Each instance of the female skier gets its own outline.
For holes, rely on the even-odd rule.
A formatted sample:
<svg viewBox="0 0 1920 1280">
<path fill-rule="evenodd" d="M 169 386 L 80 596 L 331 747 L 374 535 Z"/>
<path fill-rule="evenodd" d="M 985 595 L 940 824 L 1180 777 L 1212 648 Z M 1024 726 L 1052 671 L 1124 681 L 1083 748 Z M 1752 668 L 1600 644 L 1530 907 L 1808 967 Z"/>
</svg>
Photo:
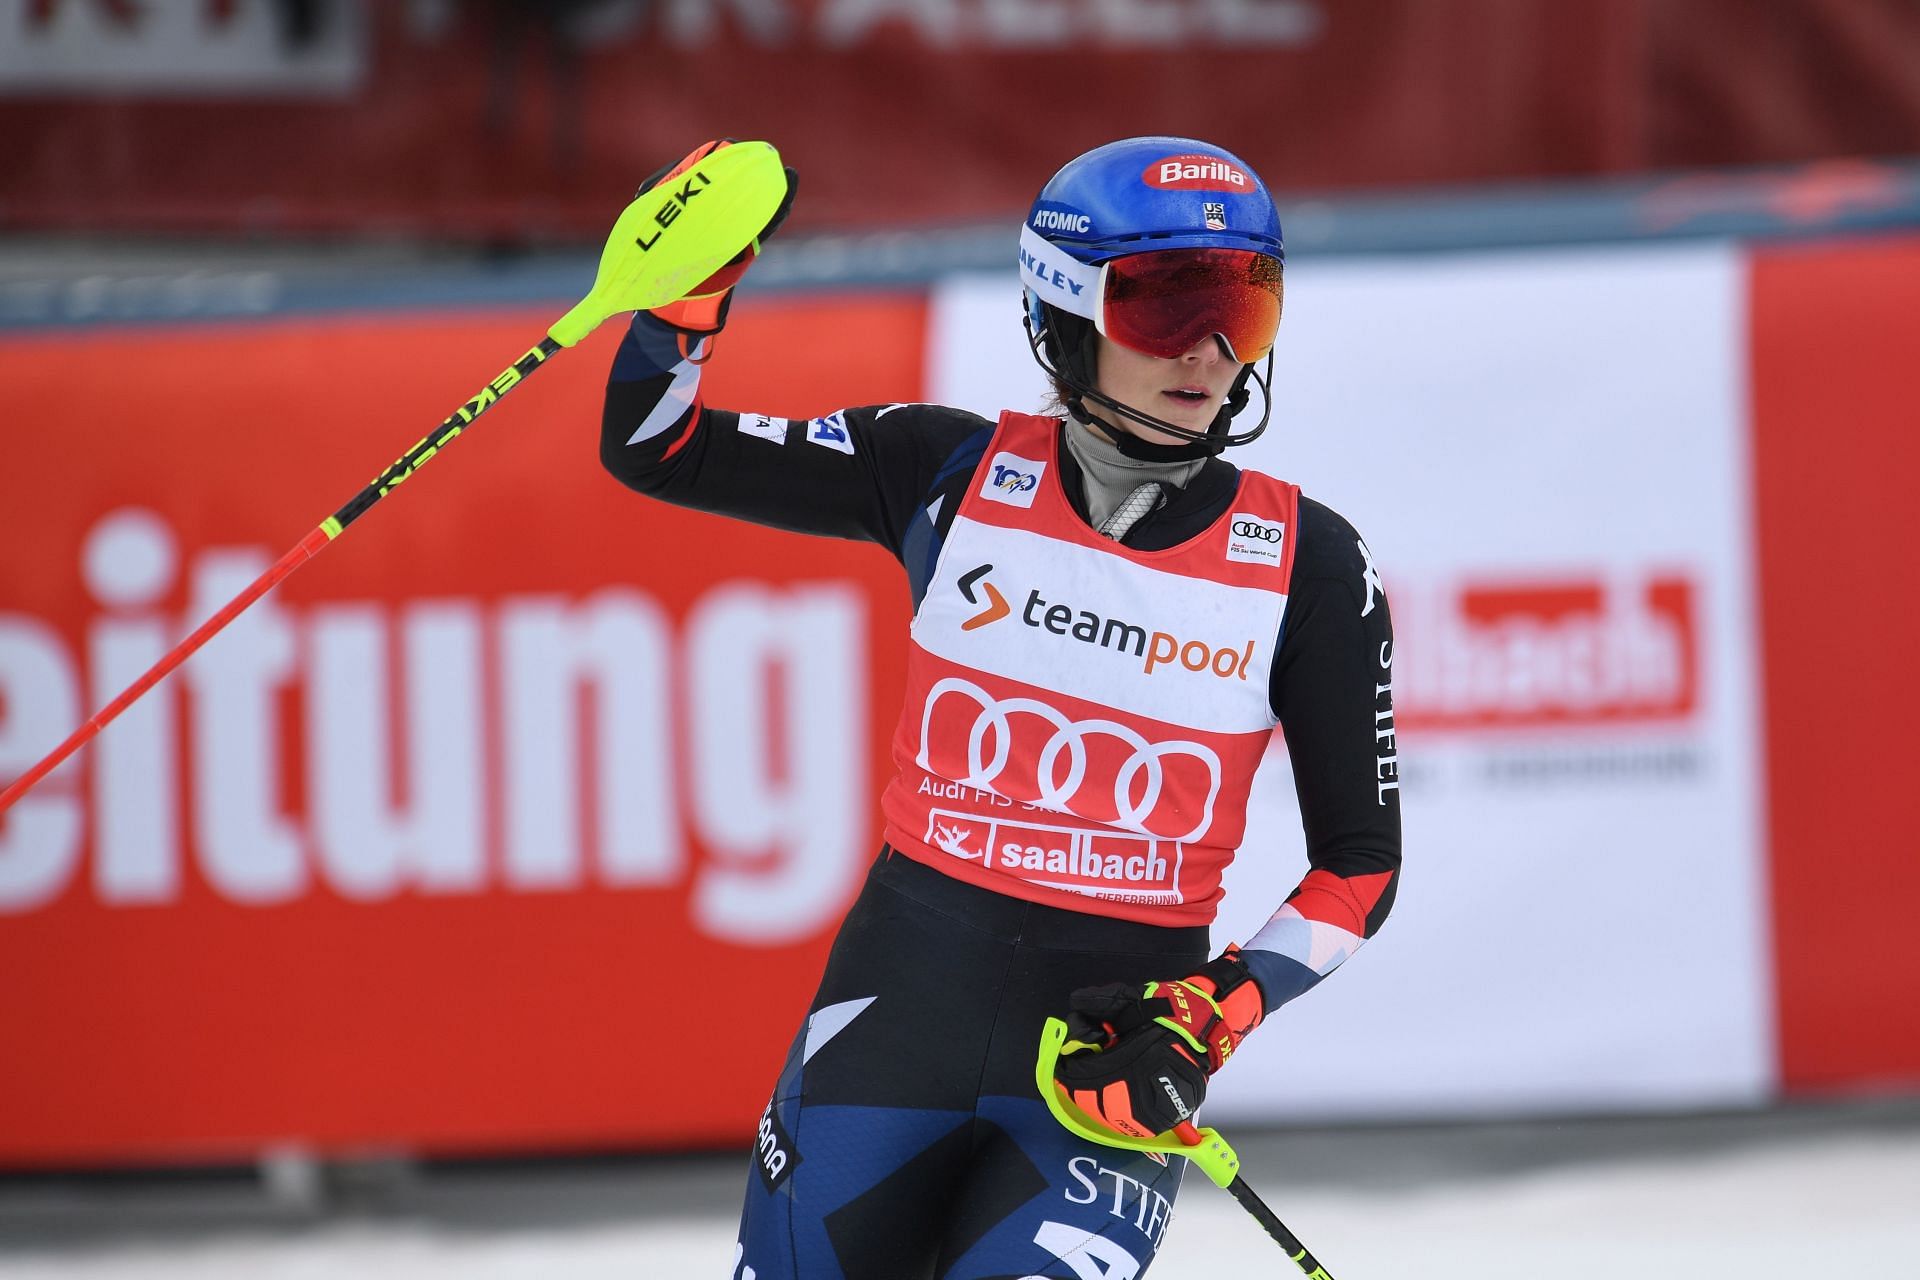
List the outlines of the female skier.
<svg viewBox="0 0 1920 1280">
<path fill-rule="evenodd" d="M 983 417 L 919 403 L 851 408 L 805 422 L 702 406 L 697 383 L 755 246 L 684 301 L 635 317 L 613 366 L 603 416 L 602 461 L 627 486 L 672 503 L 802 532 L 880 542 L 904 564 L 914 604 L 905 705 L 891 747 L 897 774 L 883 795 L 884 845 L 832 948 L 823 980 L 762 1117 L 732 1274 L 738 1280 L 1066 1277 L 1127 1280 L 1144 1274 L 1164 1235 L 1183 1163 L 1093 1144 L 1058 1125 L 1034 1090 L 1034 1059 L 1046 1017 L 1068 1017 L 1072 1037 L 1057 1076 L 1081 1109 L 1123 1134 L 1156 1135 L 1185 1122 L 1245 1034 L 1348 957 L 1388 914 L 1401 856 L 1387 605 L 1366 548 L 1348 522 L 1288 484 L 1220 458 L 1265 428 L 1231 429 L 1275 340 L 1282 299 L 1282 233 L 1270 194 L 1248 166 L 1219 146 L 1153 136 L 1110 143 L 1069 162 L 1040 191 L 1020 235 L 1029 343 L 1055 387 L 1054 413 Z M 1242 839 L 1250 782 L 1276 725 L 1286 737 L 1312 867 L 1255 936 L 1208 959 L 1222 872 Z M 707 143 L 670 174 L 726 143 Z"/>
</svg>

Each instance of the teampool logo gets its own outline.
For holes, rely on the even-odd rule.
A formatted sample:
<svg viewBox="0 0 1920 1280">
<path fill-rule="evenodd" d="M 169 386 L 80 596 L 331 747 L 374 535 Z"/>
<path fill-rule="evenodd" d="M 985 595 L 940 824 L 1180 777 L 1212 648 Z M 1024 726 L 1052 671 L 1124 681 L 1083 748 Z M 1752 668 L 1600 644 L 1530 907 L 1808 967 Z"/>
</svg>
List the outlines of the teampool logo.
<svg viewBox="0 0 1920 1280">
<path fill-rule="evenodd" d="M 958 579 L 956 584 L 967 604 L 983 606 L 979 612 L 962 622 L 962 631 L 972 631 L 1005 617 L 1010 613 L 1010 607 L 999 589 L 985 577 L 993 571 L 992 564 L 982 564 Z"/>
<path fill-rule="evenodd" d="M 1221 679 L 1246 680 L 1256 641 L 1216 646 L 1202 639 L 1189 639 L 1062 602 L 1045 599 L 1037 589 L 1031 589 L 1017 615 L 1020 624 L 1056 636 L 1142 659 L 1144 674 L 1153 675 L 1159 667 L 1176 665 L 1194 673 L 1209 673 Z M 1012 605 L 988 577 L 995 571 L 992 564 L 981 564 L 959 577 L 954 584 L 966 603 L 977 611 L 960 622 L 961 631 L 973 632 L 1015 615 Z"/>
</svg>

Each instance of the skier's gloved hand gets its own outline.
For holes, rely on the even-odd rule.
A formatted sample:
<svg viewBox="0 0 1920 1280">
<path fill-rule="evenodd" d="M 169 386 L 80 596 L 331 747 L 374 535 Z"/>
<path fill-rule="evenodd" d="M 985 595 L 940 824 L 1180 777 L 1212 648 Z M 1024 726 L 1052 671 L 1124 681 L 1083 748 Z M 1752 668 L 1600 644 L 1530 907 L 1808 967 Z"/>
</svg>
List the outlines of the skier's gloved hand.
<svg viewBox="0 0 1920 1280">
<path fill-rule="evenodd" d="M 718 333 L 724 324 L 732 290 L 758 256 L 762 245 L 782 224 L 790 212 L 797 189 L 797 172 L 790 166 L 784 169 L 787 181 L 786 196 L 758 237 L 730 262 L 677 301 L 654 309 L 649 313 L 688 338 L 697 339 Z M 691 169 L 707 156 L 733 143 L 733 139 L 720 139 L 701 144 L 680 161 L 655 173 L 639 186 L 637 196 Z"/>
<path fill-rule="evenodd" d="M 1208 1077 L 1223 1064 L 1264 1015 L 1264 999 L 1236 948 L 1232 947 L 1187 978 L 1136 985 L 1114 984 L 1078 990 L 1071 995 L 1067 1037 L 1055 1073 L 1074 1105 L 1117 1132 L 1151 1138 L 1189 1120 L 1204 1099 Z"/>
</svg>

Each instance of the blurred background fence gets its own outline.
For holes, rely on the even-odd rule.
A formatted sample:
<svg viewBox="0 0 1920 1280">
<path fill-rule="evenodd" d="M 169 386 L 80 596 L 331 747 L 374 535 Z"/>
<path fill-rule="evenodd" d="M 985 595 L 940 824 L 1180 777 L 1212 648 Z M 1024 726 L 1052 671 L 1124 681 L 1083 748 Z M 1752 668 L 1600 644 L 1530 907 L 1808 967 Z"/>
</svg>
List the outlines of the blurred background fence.
<svg viewBox="0 0 1920 1280">
<path fill-rule="evenodd" d="M 796 215 L 743 292 L 705 384 L 709 403 L 793 417 L 888 400 L 1034 409 L 1043 390 L 1018 329 L 1013 233 L 1034 189 L 1073 153 L 1126 133 L 1195 133 L 1237 149 L 1281 192 L 1290 266 L 1271 431 L 1236 459 L 1297 481 L 1363 530 L 1394 601 L 1408 863 L 1400 905 L 1381 938 L 1222 1077 L 1218 1117 L 1247 1123 L 1669 1112 L 1920 1089 L 1919 809 L 1905 762 L 1920 561 L 1911 524 L 1920 316 L 1920 9 L 1897 0 L 1462 0 L 674 0 L 561 4 L 0 0 L 0 781 L 15 777 L 529 343 L 589 282 L 600 235 L 639 179 L 710 135 L 770 137 L 803 173 Z M 0 821 L 0 1167 L 227 1163 L 281 1148 L 463 1155 L 743 1145 L 838 921 L 873 853 L 909 603 L 896 566 L 875 548 L 796 538 L 640 502 L 598 471 L 594 447 L 613 324 L 476 427 L 474 440 L 265 602 Z M 1285 759 L 1265 768 L 1217 938 L 1246 937 L 1305 867 Z M 758 1006 L 697 1069 L 662 1060 L 644 992 L 685 982 L 754 990 Z"/>
</svg>

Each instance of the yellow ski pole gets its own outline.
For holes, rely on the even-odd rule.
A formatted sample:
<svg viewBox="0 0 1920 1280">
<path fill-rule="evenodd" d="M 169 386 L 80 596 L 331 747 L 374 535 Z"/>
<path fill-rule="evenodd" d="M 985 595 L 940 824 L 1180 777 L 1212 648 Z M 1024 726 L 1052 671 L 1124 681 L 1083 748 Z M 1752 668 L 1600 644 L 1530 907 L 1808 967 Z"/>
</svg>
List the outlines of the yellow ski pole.
<svg viewBox="0 0 1920 1280">
<path fill-rule="evenodd" d="M 1145 1139 L 1124 1135 L 1097 1123 L 1068 1099 L 1055 1077 L 1055 1067 L 1069 1032 L 1064 1020 L 1049 1017 L 1044 1027 L 1036 1064 L 1036 1087 L 1057 1120 L 1074 1134 L 1100 1145 L 1141 1152 L 1181 1155 L 1202 1169 L 1215 1184 L 1227 1190 L 1287 1253 L 1309 1280 L 1334 1280 L 1312 1254 L 1247 1184 L 1239 1172 L 1239 1156 L 1214 1128 L 1197 1128 L 1185 1121 L 1167 1134 Z"/>
<path fill-rule="evenodd" d="M 411 476 L 470 427 L 479 416 L 561 350 L 573 346 L 613 314 L 656 308 L 681 298 L 755 242 L 787 195 L 787 178 L 777 151 L 766 142 L 739 142 L 710 153 L 688 169 L 637 196 L 618 217 L 605 245 L 591 291 L 548 329 L 547 334 L 285 554 L 265 572 L 52 751 L 0 793 L 0 814 L 260 597 L 341 535 L 345 528 Z"/>
</svg>

